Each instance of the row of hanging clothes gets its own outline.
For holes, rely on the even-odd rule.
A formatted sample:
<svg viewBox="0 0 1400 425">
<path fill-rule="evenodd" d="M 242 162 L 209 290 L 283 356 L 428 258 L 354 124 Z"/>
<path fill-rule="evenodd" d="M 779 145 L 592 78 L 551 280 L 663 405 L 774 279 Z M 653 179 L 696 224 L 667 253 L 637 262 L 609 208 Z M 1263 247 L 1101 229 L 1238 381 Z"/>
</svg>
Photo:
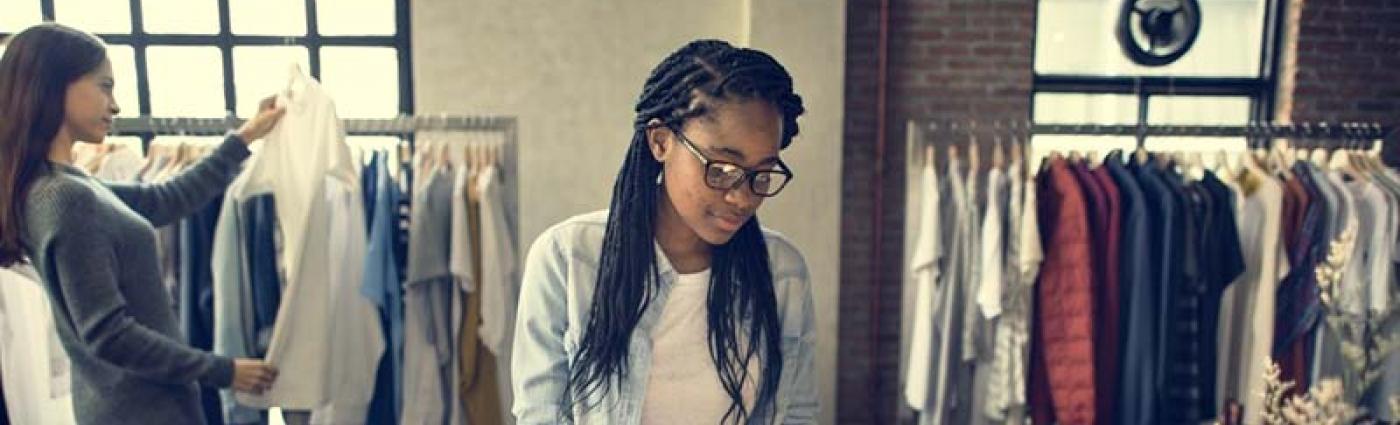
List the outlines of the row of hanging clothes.
<svg viewBox="0 0 1400 425">
<path fill-rule="evenodd" d="M 903 398 L 921 423 L 1148 424 L 1263 423 L 1289 409 L 1287 398 L 1318 400 L 1319 389 L 1332 392 L 1322 397 L 1355 408 L 1355 419 L 1397 420 L 1394 404 L 1400 401 L 1400 354 L 1396 350 L 1397 321 L 1395 268 L 1400 259 L 1400 173 L 1383 165 L 1369 143 L 1333 140 L 1314 149 L 1295 149 L 1282 140 L 1269 148 L 1184 152 L 1114 150 L 1104 155 L 1070 151 L 1034 158 L 1015 142 L 1007 150 L 998 138 L 993 146 L 948 146 L 939 152 L 921 139 L 914 143 L 909 207 Z M 978 162 L 990 147 L 992 161 Z"/>
<path fill-rule="evenodd" d="M 279 379 L 261 395 L 202 389 L 206 421 L 212 424 L 317 423 L 504 424 L 509 419 L 508 337 L 513 328 L 517 270 L 512 206 L 508 205 L 507 134 L 494 128 L 418 132 L 413 146 L 398 137 L 346 137 L 333 102 L 313 79 L 297 74 L 278 101 L 293 105 L 275 130 L 250 148 L 255 152 L 223 195 L 181 222 L 158 229 L 163 279 L 189 345 L 225 356 L 262 358 L 279 368 Z M 23 270 L 5 270 L 0 278 L 0 372 L 9 417 L 17 423 L 72 424 L 66 355 L 58 344 L 41 282 Z M 217 146 L 221 138 L 173 135 L 154 138 L 143 156 L 140 144 L 116 143 L 76 147 L 75 162 L 97 177 L 114 181 L 159 182 L 181 173 Z M 50 344 L 10 344 L 26 340 Z"/>
</svg>

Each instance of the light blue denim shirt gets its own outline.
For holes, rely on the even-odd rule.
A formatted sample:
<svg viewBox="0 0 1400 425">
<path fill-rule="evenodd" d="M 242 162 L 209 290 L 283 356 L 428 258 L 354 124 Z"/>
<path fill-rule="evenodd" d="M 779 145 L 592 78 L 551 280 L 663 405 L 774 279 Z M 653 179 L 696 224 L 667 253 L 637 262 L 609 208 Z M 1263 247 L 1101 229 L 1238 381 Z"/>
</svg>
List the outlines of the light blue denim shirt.
<svg viewBox="0 0 1400 425">
<path fill-rule="evenodd" d="M 530 248 L 525 265 L 515 333 L 512 363 L 514 402 L 513 412 L 519 425 L 570 423 L 597 425 L 630 425 L 639 423 L 651 362 L 651 330 L 660 316 L 660 308 L 650 308 L 644 312 L 631 338 L 628 379 L 597 398 L 597 407 L 587 411 L 562 404 L 572 362 L 588 319 L 607 218 L 606 210 L 571 218 L 545 231 Z M 819 409 L 814 372 L 814 311 L 807 269 L 801 253 L 781 234 L 764 229 L 780 320 L 783 367 L 774 408 L 775 423 L 786 424 L 814 423 Z M 664 306 L 671 286 L 678 276 L 658 246 L 656 256 L 662 282 L 650 306 Z M 767 418 L 766 412 L 755 412 L 754 418 Z"/>
</svg>

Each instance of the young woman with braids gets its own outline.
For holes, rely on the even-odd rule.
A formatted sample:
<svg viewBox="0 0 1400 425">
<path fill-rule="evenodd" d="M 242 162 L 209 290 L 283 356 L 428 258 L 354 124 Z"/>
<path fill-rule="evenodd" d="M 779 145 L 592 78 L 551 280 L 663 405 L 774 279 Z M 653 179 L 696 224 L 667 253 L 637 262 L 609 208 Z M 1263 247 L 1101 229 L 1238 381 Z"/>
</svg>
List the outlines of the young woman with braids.
<svg viewBox="0 0 1400 425">
<path fill-rule="evenodd" d="M 754 214 L 765 198 L 777 195 L 794 176 L 778 155 L 798 133 L 797 117 L 805 111 L 788 72 L 768 54 L 707 39 L 690 43 L 666 58 L 650 75 L 635 108 L 634 134 L 615 184 L 609 210 L 575 217 L 548 229 L 531 247 L 525 266 L 512 362 L 515 416 L 520 424 L 686 424 L 811 423 L 818 410 L 813 372 L 814 315 L 806 265 L 799 251 L 781 235 L 761 228 Z"/>
</svg>

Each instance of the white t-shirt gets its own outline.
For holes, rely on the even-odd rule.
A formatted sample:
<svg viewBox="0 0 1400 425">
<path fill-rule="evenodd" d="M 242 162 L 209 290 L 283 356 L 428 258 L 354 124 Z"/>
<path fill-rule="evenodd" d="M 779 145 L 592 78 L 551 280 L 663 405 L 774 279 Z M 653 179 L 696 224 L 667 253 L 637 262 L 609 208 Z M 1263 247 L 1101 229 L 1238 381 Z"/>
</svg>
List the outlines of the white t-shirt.
<svg viewBox="0 0 1400 425">
<path fill-rule="evenodd" d="M 642 410 L 642 424 L 719 424 L 732 402 L 725 391 L 710 355 L 708 347 L 707 300 L 710 276 L 710 270 L 697 273 L 679 275 L 668 296 L 660 317 L 652 331 L 652 362 Z M 754 401 L 760 368 L 757 358 L 751 360 L 749 374 L 752 379 L 744 384 L 743 391 L 746 405 L 751 407 Z"/>
</svg>

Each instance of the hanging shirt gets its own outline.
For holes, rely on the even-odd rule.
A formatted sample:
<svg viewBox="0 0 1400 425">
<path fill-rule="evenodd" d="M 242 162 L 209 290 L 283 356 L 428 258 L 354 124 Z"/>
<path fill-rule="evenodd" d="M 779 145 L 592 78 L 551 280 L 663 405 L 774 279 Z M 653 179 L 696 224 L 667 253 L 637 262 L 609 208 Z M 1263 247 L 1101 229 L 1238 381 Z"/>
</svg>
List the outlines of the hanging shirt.
<svg viewBox="0 0 1400 425">
<path fill-rule="evenodd" d="M 332 311 L 330 331 L 333 357 L 329 359 L 330 385 L 326 402 L 313 411 L 310 420 L 312 424 L 341 425 L 365 424 L 374 389 L 377 370 L 385 345 L 377 311 L 371 300 L 360 294 L 365 270 L 360 267 L 345 267 L 344 263 L 332 260 L 324 272 L 329 277 Z M 327 176 L 324 203 L 328 208 L 329 236 L 328 246 L 330 259 L 349 259 L 350 264 L 365 262 L 367 254 L 367 241 L 362 230 L 366 227 L 359 178 L 349 181 Z"/>
<path fill-rule="evenodd" d="M 941 270 L 942 242 L 938 217 L 940 213 L 940 188 L 933 164 L 929 163 L 923 167 L 920 176 L 920 190 L 923 194 L 918 221 L 918 233 L 913 254 L 910 261 L 910 272 L 915 286 L 916 296 L 911 335 L 911 339 L 904 397 L 909 406 L 918 411 L 924 411 L 928 406 L 930 390 L 930 369 L 933 358 L 932 345 L 936 327 L 934 309 L 938 302 L 937 295 L 939 291 L 937 284 Z"/>
<path fill-rule="evenodd" d="M 977 237 L 979 250 L 976 279 L 968 290 L 972 299 L 967 310 L 967 321 L 973 329 L 972 338 L 964 343 L 971 349 L 965 351 L 965 360 L 973 371 L 967 424 L 990 424 L 993 419 L 984 414 L 991 399 L 990 394 L 993 383 L 992 369 L 995 361 L 996 325 L 999 319 L 988 315 L 982 308 L 984 299 L 990 299 L 991 295 L 984 295 L 986 287 L 1003 285 L 1006 248 L 1006 221 L 1008 202 L 1006 174 L 998 167 L 992 167 L 987 174 L 987 195 L 983 216 L 975 218 L 981 220 L 980 233 Z M 993 289 L 997 294 L 1001 289 Z M 998 299 L 997 308 L 1001 305 Z"/>
<path fill-rule="evenodd" d="M 515 248 L 511 229 L 508 223 L 500 172 L 494 165 L 488 165 L 481 172 L 477 183 L 480 195 L 482 266 L 480 289 L 483 312 L 481 335 L 482 343 L 495 355 L 504 356 L 509 342 L 510 332 L 513 328 L 518 289 L 515 276 L 516 260 Z"/>
<path fill-rule="evenodd" d="M 1107 164 L 1102 164 L 1089 172 L 1089 178 L 1095 180 L 1104 197 L 1104 214 L 1096 224 L 1099 234 L 1095 234 L 1095 246 L 1102 255 L 1095 263 L 1101 284 L 1101 290 L 1097 292 L 1097 304 L 1103 320 L 1096 321 L 1096 361 L 1101 367 L 1096 369 L 1097 375 L 1096 388 L 1120 388 L 1121 365 L 1122 324 L 1125 320 L 1122 313 L 1125 301 L 1120 274 L 1123 203 L 1120 191 L 1112 177 Z M 1098 391 L 1097 416 L 1111 422 L 1122 393 L 1117 391 Z"/>
<path fill-rule="evenodd" d="M 464 291 L 470 293 L 475 291 L 474 275 L 472 242 L 473 234 L 468 221 L 469 167 L 464 166 L 456 168 L 452 189 L 450 251 L 450 271 Z"/>
<path fill-rule="evenodd" d="M 1107 156 L 1100 169 L 1107 171 L 1119 193 L 1120 221 L 1121 237 L 1114 254 L 1119 261 L 1110 260 L 1117 269 L 1117 279 L 1121 284 L 1118 298 L 1120 319 L 1117 335 L 1108 336 L 1117 340 L 1119 372 L 1113 388 L 1120 388 L 1114 408 L 1117 415 L 1104 420 L 1116 423 L 1135 423 L 1148 419 L 1154 405 L 1151 345 L 1140 345 L 1148 339 L 1145 334 L 1134 330 L 1151 328 L 1153 310 L 1148 306 L 1154 277 L 1153 264 L 1157 260 L 1152 230 L 1157 224 L 1150 221 L 1150 209 L 1144 188 L 1131 170 L 1124 166 L 1121 150 Z"/>
<path fill-rule="evenodd" d="M 1146 228 L 1137 233 L 1145 245 L 1146 260 L 1129 269 L 1137 276 L 1146 276 L 1146 280 L 1139 280 L 1130 284 L 1128 310 L 1130 316 L 1123 332 L 1124 360 L 1122 366 L 1125 373 L 1122 382 L 1124 389 L 1123 404 L 1120 408 L 1122 423 L 1153 423 L 1159 410 L 1164 408 L 1160 399 L 1161 393 L 1160 382 L 1162 375 L 1159 331 L 1161 290 L 1172 287 L 1174 275 L 1169 271 L 1179 263 L 1175 255 L 1176 239 L 1170 235 L 1180 232 L 1180 218 L 1176 211 L 1176 198 L 1158 175 L 1153 165 L 1133 162 L 1130 168 L 1137 186 L 1142 189 Z"/>
<path fill-rule="evenodd" d="M 1247 168 L 1240 185 L 1255 187 L 1246 196 L 1245 205 L 1240 209 L 1239 230 L 1245 267 L 1244 272 L 1234 285 L 1237 289 L 1234 316 L 1223 322 L 1238 324 L 1233 343 L 1228 365 L 1219 371 L 1234 376 L 1220 390 L 1223 396 L 1240 401 L 1244 414 L 1243 423 L 1259 423 L 1264 406 L 1264 374 L 1268 360 L 1272 355 L 1277 287 L 1288 266 L 1282 236 L 1284 187 L 1275 179 L 1256 168 Z"/>
<path fill-rule="evenodd" d="M 1020 161 L 1010 164 L 1007 180 L 1008 187 L 1005 246 L 1003 252 L 1001 280 L 990 286 L 992 293 L 983 296 L 993 301 L 996 316 L 992 357 L 987 377 L 987 400 L 980 413 L 988 420 L 1011 423 L 1017 423 L 1024 414 L 1025 396 L 1025 346 L 1027 339 L 1025 329 L 1028 310 L 1027 288 L 1031 285 L 1020 270 L 1020 258 L 1023 252 L 1030 250 L 1024 235 L 1027 230 L 1024 204 L 1026 191 L 1021 169 L 1022 165 Z M 1034 208 L 1029 222 L 1034 223 Z M 1035 237 L 1037 247 L 1039 235 Z"/>
<path fill-rule="evenodd" d="M 944 182 L 950 202 L 943 204 L 940 221 L 942 225 L 953 230 L 944 235 L 946 247 L 950 247 L 945 261 L 949 268 L 948 273 L 941 273 L 935 296 L 934 315 L 935 328 L 931 348 L 929 401 L 919 419 L 920 424 L 933 425 L 951 423 L 949 410 L 955 406 L 958 381 L 950 376 L 960 366 L 961 349 L 962 311 L 957 307 L 963 304 L 963 283 L 969 278 L 968 261 L 970 244 L 965 241 L 970 237 L 965 224 L 970 218 L 967 188 L 958 158 L 950 158 L 947 165 L 948 179 Z"/>
<path fill-rule="evenodd" d="M 1332 297 L 1324 308 L 1324 317 L 1328 322 L 1337 321 L 1361 324 L 1335 315 L 1335 301 L 1346 278 L 1346 270 L 1352 269 L 1352 265 L 1362 261 L 1358 256 L 1359 243 L 1357 233 L 1365 233 L 1357 227 L 1359 219 L 1359 206 L 1339 171 L 1318 170 L 1318 177 L 1334 192 L 1339 204 L 1333 223 L 1336 232 L 1329 237 L 1327 249 L 1319 261 L 1327 267 L 1320 267 L 1319 274 L 1327 275 L 1326 270 L 1340 270 L 1335 277 L 1326 277 L 1325 283 L 1319 278 L 1319 287 L 1326 296 Z M 1354 334 L 1345 329 L 1340 333 L 1325 324 L 1317 327 L 1313 340 L 1312 382 L 1318 382 L 1325 377 L 1343 376 L 1347 364 L 1340 349 L 1347 340 L 1357 341 L 1350 338 Z"/>
<path fill-rule="evenodd" d="M 1335 208 L 1325 192 L 1321 190 L 1313 179 L 1309 164 L 1300 162 L 1293 165 L 1293 173 L 1302 196 L 1300 220 L 1294 236 L 1292 270 L 1280 285 L 1278 307 L 1276 314 L 1275 357 L 1280 359 L 1281 376 L 1298 384 L 1294 391 L 1305 392 L 1310 386 L 1310 337 L 1321 313 L 1317 301 L 1315 271 L 1318 259 L 1324 254 L 1330 218 L 1328 214 Z"/>
<path fill-rule="evenodd" d="M 1358 405 L 1368 407 L 1379 419 L 1392 422 L 1400 421 L 1400 407 L 1394 406 L 1389 399 L 1395 394 L 1400 394 L 1400 344 L 1391 342 L 1387 344 L 1378 344 L 1382 352 L 1377 357 L 1377 382 L 1362 398 Z M 1385 168 L 1371 174 L 1375 182 L 1384 188 L 1388 221 L 1392 224 L 1389 231 L 1379 231 L 1373 236 L 1382 238 L 1388 244 L 1400 243 L 1394 223 L 1400 222 L 1400 177 L 1392 168 Z M 1395 297 L 1396 283 L 1393 271 L 1387 270 L 1389 276 L 1383 279 L 1374 279 L 1368 283 L 1368 298 L 1367 305 L 1373 317 L 1383 317 L 1388 314 L 1395 314 L 1391 300 Z M 1400 246 L 1392 245 L 1390 249 L 1390 261 L 1400 261 Z M 1373 329 L 1373 335 L 1394 335 L 1393 324 L 1391 329 Z M 1377 275 L 1382 273 L 1376 270 Z"/>
<path fill-rule="evenodd" d="M 342 317 L 337 309 L 350 309 L 354 315 L 376 316 L 368 303 L 333 305 L 335 301 L 350 302 L 353 298 L 340 293 L 347 290 L 357 291 L 362 282 L 357 280 L 350 285 L 340 285 L 332 281 L 331 269 L 346 264 L 362 264 L 364 258 L 335 258 L 332 254 L 342 248 L 330 246 L 334 242 L 364 244 L 363 221 L 353 221 L 361 228 L 335 228 L 329 218 L 344 206 L 358 211 L 363 201 L 357 188 L 359 180 L 358 168 L 347 144 L 332 100 L 310 76 L 296 72 L 288 88 L 278 99 L 287 108 L 283 120 L 266 136 L 262 152 L 247 166 L 248 181 L 236 197 L 242 199 L 269 192 L 275 195 L 277 220 L 282 231 L 284 246 L 281 264 L 287 269 L 287 279 L 266 359 L 279 369 L 279 378 L 263 395 L 237 394 L 239 402 L 256 407 L 278 406 L 290 410 L 311 410 L 321 408 L 329 401 L 339 399 L 338 390 L 360 390 L 335 388 L 334 365 L 347 355 L 335 352 L 336 344 L 383 337 L 380 330 L 355 326 L 339 326 L 332 322 Z M 347 232 L 344 240 L 332 241 L 332 232 Z M 353 198 L 350 202 L 332 202 L 341 196 Z M 366 359 L 353 358 L 346 361 L 358 364 Z"/>
<path fill-rule="evenodd" d="M 404 347 L 404 320 L 402 287 L 399 283 L 399 269 L 395 259 L 396 243 L 395 235 L 399 232 L 399 216 L 398 209 L 400 197 L 397 182 L 389 175 L 387 161 L 382 155 L 376 155 L 377 160 L 365 173 L 373 175 L 374 197 L 370 216 L 369 235 L 361 294 L 378 307 L 380 318 L 380 328 L 387 339 L 388 355 L 382 360 L 371 409 L 371 423 L 392 423 L 398 421 L 402 404 L 403 351 Z"/>
<path fill-rule="evenodd" d="M 182 332 L 190 346 L 203 350 L 211 350 L 213 342 L 213 292 L 210 262 L 213 235 L 222 203 L 222 195 L 200 210 L 180 221 L 178 234 L 179 262 L 179 292 L 178 312 Z M 217 389 L 201 388 L 201 399 L 207 423 L 222 424 L 222 417 L 219 413 L 220 403 Z"/>
<path fill-rule="evenodd" d="M 70 359 L 60 344 L 49 299 L 44 288 L 28 265 L 17 265 L 12 268 L 0 269 L 0 386 L 4 386 L 3 402 L 9 420 L 16 424 L 46 424 L 60 425 L 76 423 L 70 389 Z M 19 270 L 29 269 L 24 275 Z"/>
<path fill-rule="evenodd" d="M 1070 167 L 1085 196 L 1091 240 L 1091 255 L 1090 260 L 1093 273 L 1089 284 L 1092 289 L 1095 307 L 1094 328 L 1094 341 L 1095 380 L 1097 388 L 1105 388 L 1107 373 L 1117 373 L 1108 369 L 1114 366 L 1108 358 L 1117 352 L 1112 348 L 1113 344 L 1105 335 L 1111 323 L 1117 319 L 1116 302 L 1114 310 L 1110 312 L 1106 301 L 1116 289 L 1108 287 L 1107 272 L 1109 221 L 1115 207 L 1108 198 L 1106 191 L 1090 169 L 1086 159 L 1072 163 Z M 1105 415 L 1110 391 L 1095 391 L 1096 416 Z"/>
<path fill-rule="evenodd" d="M 963 286 L 959 309 L 964 324 L 961 328 L 962 342 L 961 360 L 965 363 L 969 363 L 977 359 L 981 347 L 987 344 L 979 344 L 984 340 L 987 326 L 978 311 L 976 297 L 982 274 L 982 230 L 983 212 L 990 202 L 983 202 L 979 188 L 981 169 L 975 166 L 968 166 L 966 183 L 967 187 L 968 209 L 960 223 L 966 233 L 965 239 L 967 256 L 958 266 L 965 268 L 966 278 L 959 283 Z M 965 376 L 958 379 L 962 399 L 973 396 L 971 365 L 965 365 L 958 368 L 959 374 Z M 965 405 L 967 400 L 958 402 Z M 968 381 L 966 385 L 962 385 L 962 381 Z"/>
<path fill-rule="evenodd" d="M 446 168 L 436 168 L 421 175 L 423 181 L 413 199 L 410 234 L 408 276 L 405 283 L 404 408 L 401 420 L 405 424 L 447 423 L 450 412 L 449 400 L 453 400 L 452 369 L 455 340 L 451 332 L 453 318 L 461 319 L 451 311 L 453 300 L 459 293 L 449 270 L 453 173 Z"/>
<path fill-rule="evenodd" d="M 1006 202 L 1003 192 L 1005 179 L 1001 170 L 994 167 L 988 174 L 988 202 L 981 231 L 982 253 L 979 266 L 981 272 L 976 294 L 976 303 L 983 318 L 990 319 L 998 316 L 1001 312 L 1000 298 L 1003 282 L 1004 228 L 1004 218 Z"/>
<path fill-rule="evenodd" d="M 1199 342 L 1197 356 L 1200 368 L 1193 386 L 1199 389 L 1198 403 L 1205 418 L 1217 417 L 1217 394 L 1220 390 L 1216 379 L 1220 365 L 1218 359 L 1218 342 L 1216 338 L 1228 317 L 1222 319 L 1221 314 L 1224 291 L 1244 272 L 1245 264 L 1233 207 L 1234 194 L 1213 172 L 1208 171 L 1198 185 L 1204 195 L 1208 195 L 1212 206 L 1204 228 L 1201 254 L 1202 302 L 1200 310 L 1202 328 L 1198 334 Z"/>
<path fill-rule="evenodd" d="M 257 342 L 253 334 L 255 327 L 252 322 L 254 298 L 251 293 L 251 283 L 247 254 L 244 248 L 247 224 L 242 214 L 242 202 L 234 196 L 226 196 L 216 226 L 210 253 L 210 262 L 213 293 L 213 321 L 214 325 L 213 346 L 214 353 L 234 358 L 245 358 L 256 357 Z M 220 389 L 223 419 L 226 424 L 252 424 L 260 421 L 260 415 L 257 409 L 237 404 L 233 389 Z M 227 193 L 238 193 L 247 180 L 247 174 L 241 174 L 231 183 Z"/>
<path fill-rule="evenodd" d="M 510 396 L 502 391 L 502 382 L 511 382 L 507 368 L 497 366 L 505 363 L 506 359 L 499 359 L 486 348 L 481 338 L 481 331 L 483 320 L 483 298 L 478 292 L 477 296 L 469 296 L 462 316 L 463 322 L 459 343 L 460 349 L 459 384 L 465 405 L 466 420 L 470 423 L 502 423 L 505 417 L 504 406 L 510 406 Z M 468 177 L 468 222 L 472 235 L 482 235 L 482 219 L 479 186 L 480 173 L 475 170 Z M 470 242 L 472 281 L 481 282 L 483 274 L 483 246 L 481 237 L 473 237 Z"/>
</svg>

